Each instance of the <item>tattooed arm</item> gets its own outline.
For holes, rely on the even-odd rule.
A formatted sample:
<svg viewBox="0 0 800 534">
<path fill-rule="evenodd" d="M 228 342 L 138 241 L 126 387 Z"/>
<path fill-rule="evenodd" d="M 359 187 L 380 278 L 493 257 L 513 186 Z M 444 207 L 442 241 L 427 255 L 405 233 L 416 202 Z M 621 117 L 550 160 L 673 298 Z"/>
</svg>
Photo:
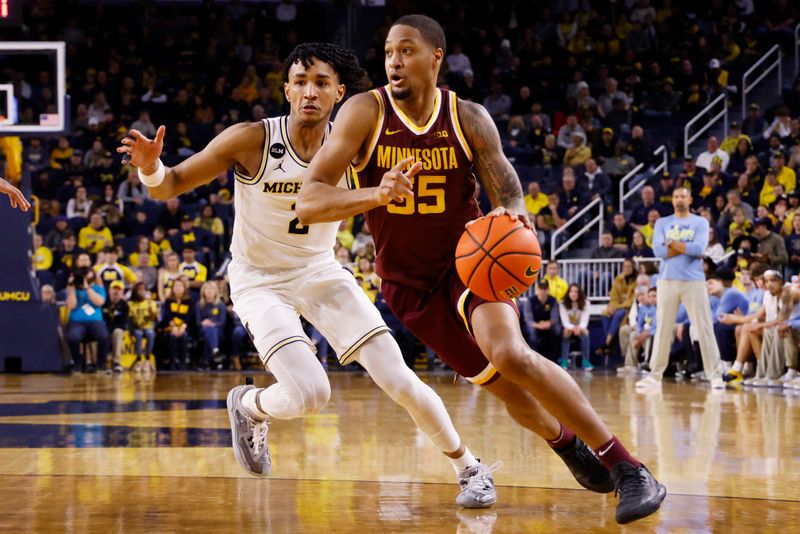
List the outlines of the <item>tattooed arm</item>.
<svg viewBox="0 0 800 534">
<path fill-rule="evenodd" d="M 473 162 L 477 169 L 480 181 L 487 192 L 493 208 L 492 215 L 508 214 L 520 220 L 528 227 L 532 226 L 528 217 L 520 182 L 516 172 L 502 151 L 502 145 L 497 128 L 488 113 L 481 105 L 458 99 L 458 115 L 466 139 L 473 153 Z"/>
</svg>

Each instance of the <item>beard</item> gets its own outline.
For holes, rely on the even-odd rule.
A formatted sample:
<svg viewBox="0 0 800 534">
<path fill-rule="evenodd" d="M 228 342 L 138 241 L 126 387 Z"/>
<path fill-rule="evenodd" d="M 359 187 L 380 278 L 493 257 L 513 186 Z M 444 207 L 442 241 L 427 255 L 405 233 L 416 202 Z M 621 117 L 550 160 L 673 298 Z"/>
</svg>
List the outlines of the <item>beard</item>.
<svg viewBox="0 0 800 534">
<path fill-rule="evenodd" d="M 407 99 L 411 96 L 412 92 L 410 87 L 403 89 L 399 89 L 392 87 L 391 90 L 392 97 L 396 100 L 403 100 Z"/>
</svg>

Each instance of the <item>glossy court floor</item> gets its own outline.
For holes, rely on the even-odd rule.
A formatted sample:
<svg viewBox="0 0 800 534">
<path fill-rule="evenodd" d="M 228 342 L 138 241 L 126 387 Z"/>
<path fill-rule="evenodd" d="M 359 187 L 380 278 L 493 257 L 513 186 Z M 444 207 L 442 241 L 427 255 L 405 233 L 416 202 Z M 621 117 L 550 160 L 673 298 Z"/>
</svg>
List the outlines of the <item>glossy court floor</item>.
<svg viewBox="0 0 800 534">
<path fill-rule="evenodd" d="M 467 444 L 487 462 L 505 462 L 495 474 L 499 501 L 491 511 L 464 511 L 454 505 L 457 489 L 451 467 L 406 415 L 360 373 L 332 373 L 333 395 L 329 407 L 315 417 L 271 424 L 272 478 L 255 479 L 242 472 L 231 453 L 225 398 L 228 389 L 245 378 L 235 374 L 160 374 L 153 380 L 108 376 L 0 375 L 0 532 L 181 532 L 366 533 L 681 532 L 799 532 L 800 525 L 800 397 L 773 391 L 730 391 L 720 394 L 698 385 L 666 383 L 661 393 L 637 395 L 632 377 L 573 375 L 610 426 L 653 471 L 670 491 L 659 514 L 622 528 L 614 522 L 615 497 L 582 491 L 543 441 L 512 423 L 497 400 L 469 384 L 454 384 L 451 376 L 422 376 L 441 394 Z M 266 386 L 271 379 L 263 374 L 255 383 Z"/>
</svg>

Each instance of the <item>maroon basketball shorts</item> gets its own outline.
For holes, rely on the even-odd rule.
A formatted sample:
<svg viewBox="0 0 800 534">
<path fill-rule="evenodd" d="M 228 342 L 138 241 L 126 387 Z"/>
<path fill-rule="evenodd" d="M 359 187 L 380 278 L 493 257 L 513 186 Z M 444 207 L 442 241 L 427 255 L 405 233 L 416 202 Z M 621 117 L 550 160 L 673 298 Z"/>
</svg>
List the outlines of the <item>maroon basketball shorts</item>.
<svg viewBox="0 0 800 534">
<path fill-rule="evenodd" d="M 471 318 L 475 309 L 482 304 L 489 302 L 474 294 L 466 288 L 453 267 L 434 290 L 423 290 L 384 280 L 381 289 L 389 308 L 406 328 L 430 348 L 449 366 L 457 373 L 477 385 L 487 385 L 500 376 L 497 371 L 486 358 L 472 335 Z M 518 311 L 515 304 L 510 300 L 504 302 Z"/>
</svg>

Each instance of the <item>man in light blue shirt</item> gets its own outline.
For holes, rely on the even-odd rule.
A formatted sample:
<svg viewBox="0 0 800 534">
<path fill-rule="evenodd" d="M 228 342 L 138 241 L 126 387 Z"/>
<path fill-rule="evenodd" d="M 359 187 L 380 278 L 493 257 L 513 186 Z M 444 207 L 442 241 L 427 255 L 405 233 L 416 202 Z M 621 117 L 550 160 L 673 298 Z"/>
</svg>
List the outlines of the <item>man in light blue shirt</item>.
<svg viewBox="0 0 800 534">
<path fill-rule="evenodd" d="M 732 286 L 735 276 L 733 270 L 727 267 L 719 267 L 708 281 L 708 288 L 710 295 L 719 297 L 719 304 L 716 310 L 712 310 L 713 323 L 715 335 L 719 346 L 722 359 L 732 363 L 736 358 L 735 329 L 737 325 L 723 323 L 719 320 L 723 315 L 732 314 L 743 316 L 748 314 L 749 302 L 746 296 Z"/>
<path fill-rule="evenodd" d="M 657 286 L 657 324 L 650 364 L 651 374 L 635 384 L 638 389 L 658 388 L 669 361 L 669 350 L 679 304 L 684 304 L 699 343 L 706 375 L 714 389 L 724 389 L 725 385 L 721 378 L 720 352 L 715 339 L 708 294 L 706 290 L 702 256 L 709 239 L 709 225 L 707 220 L 690 212 L 692 198 L 687 188 L 679 187 L 673 190 L 672 199 L 674 214 L 656 221 L 653 237 L 653 249 L 656 256 L 662 259 Z"/>
</svg>

